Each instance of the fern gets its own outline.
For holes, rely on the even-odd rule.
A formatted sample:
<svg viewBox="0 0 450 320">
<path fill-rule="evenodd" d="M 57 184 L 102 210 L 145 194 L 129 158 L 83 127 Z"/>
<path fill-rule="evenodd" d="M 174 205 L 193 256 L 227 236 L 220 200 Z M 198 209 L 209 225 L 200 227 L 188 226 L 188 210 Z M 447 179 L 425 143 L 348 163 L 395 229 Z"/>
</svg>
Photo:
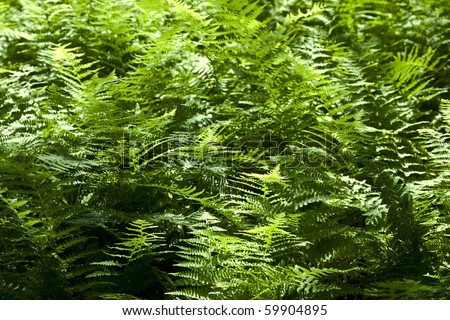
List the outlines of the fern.
<svg viewBox="0 0 450 320">
<path fill-rule="evenodd" d="M 390 2 L 386 0 L 331 1 L 323 3 L 287 0 L 262 1 L 219 0 L 206 2 L 194 0 L 147 1 L 127 0 L 25 0 L 2 2 L 0 9 L 0 297 L 10 299 L 166 299 L 397 299 L 448 298 L 449 278 L 448 128 L 449 124 L 449 11 L 444 0 Z"/>
</svg>

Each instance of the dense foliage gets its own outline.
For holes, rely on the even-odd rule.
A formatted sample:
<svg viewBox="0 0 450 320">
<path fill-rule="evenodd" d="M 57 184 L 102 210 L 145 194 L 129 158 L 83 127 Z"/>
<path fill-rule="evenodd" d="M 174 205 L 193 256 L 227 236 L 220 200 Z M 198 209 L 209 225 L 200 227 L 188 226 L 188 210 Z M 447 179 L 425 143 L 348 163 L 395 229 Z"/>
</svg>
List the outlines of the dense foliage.
<svg viewBox="0 0 450 320">
<path fill-rule="evenodd" d="M 323 2 L 300 0 L 243 1 L 238 0 L 3 0 L 0 4 L 0 298 L 9 299 L 450 299 L 450 284 L 450 8 L 446 0 L 330 0 Z"/>
</svg>

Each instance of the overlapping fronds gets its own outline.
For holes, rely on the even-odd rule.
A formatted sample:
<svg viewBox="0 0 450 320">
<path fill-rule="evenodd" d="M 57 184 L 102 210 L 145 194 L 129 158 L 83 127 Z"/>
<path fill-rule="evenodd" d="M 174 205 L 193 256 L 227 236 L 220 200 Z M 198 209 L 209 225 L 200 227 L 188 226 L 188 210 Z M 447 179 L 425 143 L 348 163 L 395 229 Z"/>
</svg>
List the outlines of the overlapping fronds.
<svg viewBox="0 0 450 320">
<path fill-rule="evenodd" d="M 0 3 L 0 252 L 0 297 L 10 299 L 100 298 L 111 299 L 267 299 L 448 298 L 450 261 L 449 138 L 450 115 L 449 86 L 450 11 L 445 0 L 415 1 L 331 1 L 320 3 L 304 0 L 243 1 L 239 0 L 20 0 Z"/>
</svg>

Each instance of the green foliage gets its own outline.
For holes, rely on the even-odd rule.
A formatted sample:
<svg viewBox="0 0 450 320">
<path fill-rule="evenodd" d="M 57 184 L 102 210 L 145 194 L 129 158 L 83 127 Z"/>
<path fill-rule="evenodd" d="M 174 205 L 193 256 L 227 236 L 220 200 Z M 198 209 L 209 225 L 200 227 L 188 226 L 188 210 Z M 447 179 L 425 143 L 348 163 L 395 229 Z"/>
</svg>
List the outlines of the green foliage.
<svg viewBox="0 0 450 320">
<path fill-rule="evenodd" d="M 261 1 L 221 0 L 207 1 L 189 0 L 19 0 L 0 3 L 0 251 L 0 297 L 4 299 L 432 299 L 448 299 L 450 283 L 449 202 L 450 115 L 449 88 L 450 13 L 445 0 L 369 1 L 334 0 L 325 2 L 282 0 Z"/>
</svg>

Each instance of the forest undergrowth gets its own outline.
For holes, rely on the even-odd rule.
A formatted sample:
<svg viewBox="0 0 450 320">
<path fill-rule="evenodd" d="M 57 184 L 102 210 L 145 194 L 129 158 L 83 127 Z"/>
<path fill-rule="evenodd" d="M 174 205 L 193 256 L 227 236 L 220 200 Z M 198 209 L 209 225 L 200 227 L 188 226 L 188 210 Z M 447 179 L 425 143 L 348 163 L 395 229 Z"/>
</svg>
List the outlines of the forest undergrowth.
<svg viewBox="0 0 450 320">
<path fill-rule="evenodd" d="M 2 0 L 0 4 L 0 299 L 450 299 L 450 8 L 445 0 L 329 0 L 320 2 L 305 0 L 93 0 Z"/>
</svg>

